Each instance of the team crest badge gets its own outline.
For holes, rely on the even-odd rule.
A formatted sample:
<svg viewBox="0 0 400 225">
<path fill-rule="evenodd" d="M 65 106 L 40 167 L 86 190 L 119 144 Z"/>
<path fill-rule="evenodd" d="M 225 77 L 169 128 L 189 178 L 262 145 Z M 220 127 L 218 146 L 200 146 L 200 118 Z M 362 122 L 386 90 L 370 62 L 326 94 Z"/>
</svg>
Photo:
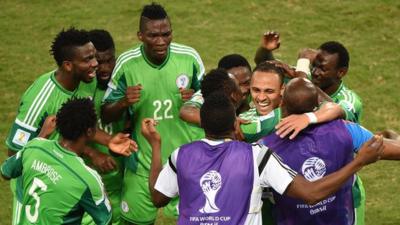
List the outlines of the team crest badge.
<svg viewBox="0 0 400 225">
<path fill-rule="evenodd" d="M 189 84 L 189 78 L 186 74 L 182 74 L 178 76 L 176 80 L 176 84 L 178 88 L 187 88 Z"/>
<path fill-rule="evenodd" d="M 303 175 L 308 181 L 312 182 L 320 179 L 325 175 L 326 171 L 326 166 L 323 160 L 317 157 L 312 157 L 310 158 L 309 158 L 305 161 L 304 162 L 302 166 L 302 171 Z"/>
<path fill-rule="evenodd" d="M 12 141 L 12 142 L 21 146 L 23 146 L 28 142 L 30 135 L 31 134 L 23 130 L 19 129 L 17 129 L 17 130 Z"/>
</svg>

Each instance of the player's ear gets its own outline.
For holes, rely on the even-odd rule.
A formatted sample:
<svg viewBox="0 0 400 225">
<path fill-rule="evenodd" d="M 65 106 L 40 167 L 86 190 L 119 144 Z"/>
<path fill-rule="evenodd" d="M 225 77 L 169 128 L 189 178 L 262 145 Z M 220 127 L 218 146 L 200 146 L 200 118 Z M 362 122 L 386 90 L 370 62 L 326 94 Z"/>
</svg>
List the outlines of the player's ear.
<svg viewBox="0 0 400 225">
<path fill-rule="evenodd" d="M 72 68 L 73 66 L 71 61 L 63 61 L 62 66 L 65 71 L 70 72 L 72 71 Z"/>
<path fill-rule="evenodd" d="M 93 139 L 95 135 L 96 131 L 96 128 L 88 128 L 87 133 L 86 131 L 86 135 L 89 139 Z"/>
<path fill-rule="evenodd" d="M 344 77 L 347 73 L 348 69 L 343 67 L 344 68 L 340 68 L 338 71 L 338 78 L 340 79 Z"/>
<path fill-rule="evenodd" d="M 138 31 L 137 34 L 138 39 L 141 41 L 143 41 L 143 35 L 141 31 Z"/>
<path fill-rule="evenodd" d="M 283 83 L 281 87 L 280 93 L 280 97 L 281 95 L 282 97 L 285 90 L 285 86 L 286 87 L 284 83 Z"/>
</svg>

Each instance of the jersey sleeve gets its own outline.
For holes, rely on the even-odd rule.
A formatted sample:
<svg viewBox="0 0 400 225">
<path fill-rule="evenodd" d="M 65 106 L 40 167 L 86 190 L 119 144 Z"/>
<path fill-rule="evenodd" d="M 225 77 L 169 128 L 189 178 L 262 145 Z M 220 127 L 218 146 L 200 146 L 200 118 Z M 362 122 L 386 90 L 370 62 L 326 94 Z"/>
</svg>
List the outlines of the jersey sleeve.
<svg viewBox="0 0 400 225">
<path fill-rule="evenodd" d="M 176 170 L 176 162 L 177 156 L 179 149 L 178 149 L 173 152 L 169 158 L 167 164 L 166 162 L 162 170 L 159 175 L 154 188 L 161 193 L 170 198 L 176 197 L 177 196 L 179 191 Z"/>
<path fill-rule="evenodd" d="M 4 177 L 9 178 L 14 178 L 19 177 L 22 173 L 23 168 L 22 159 L 22 155 L 23 151 L 19 151 L 18 153 L 13 156 L 8 158 L 1 166 L 1 173 Z"/>
<path fill-rule="evenodd" d="M 351 96 L 345 99 L 339 101 L 338 104 L 344 111 L 345 113 L 345 119 L 349 121 L 355 122 L 359 122 L 360 120 L 361 115 L 362 111 L 362 104 L 360 100 L 357 96 L 353 94 L 354 95 L 348 94 L 351 95 Z"/>
<path fill-rule="evenodd" d="M 262 172 L 260 172 L 260 182 L 261 186 L 266 187 L 271 187 L 280 194 L 284 193 L 289 185 L 293 180 L 297 173 L 288 166 L 282 162 L 282 161 L 276 153 L 267 154 L 268 151 L 272 151 L 268 148 L 267 151 L 260 151 L 260 154 L 264 154 L 269 157 Z M 261 148 L 267 148 L 261 145 Z"/>
<path fill-rule="evenodd" d="M 193 69 L 194 72 L 192 82 L 190 87 L 196 91 L 200 90 L 200 82 L 202 79 L 205 73 L 205 68 L 201 58 L 197 51 L 193 49 L 194 54 Z"/>
<path fill-rule="evenodd" d="M 26 145 L 28 141 L 34 138 L 38 135 L 39 131 L 44 119 L 49 115 L 45 114 L 46 101 L 49 97 L 54 87 L 54 85 L 50 80 L 43 85 L 43 86 L 37 81 L 30 86 L 26 91 L 22 97 L 18 110 L 16 118 L 9 132 L 8 136 L 6 140 L 6 144 L 9 149 L 15 151 L 19 151 Z"/>
<path fill-rule="evenodd" d="M 198 90 L 198 91 L 194 93 L 190 100 L 187 101 L 183 104 L 186 106 L 192 106 L 197 108 L 201 108 L 201 106 L 202 106 L 204 102 L 204 98 L 203 98 L 200 90 Z"/>
<path fill-rule="evenodd" d="M 87 188 L 87 190 L 86 190 L 81 198 L 80 203 L 84 210 L 93 218 L 94 222 L 98 225 L 108 225 L 112 217 L 111 208 L 110 203 L 107 197 L 104 193 L 102 195 L 105 197 L 98 199 L 98 197 L 99 193 L 95 193 L 101 191 L 100 187 L 99 189 L 94 191 L 92 187 L 92 189 Z"/>
<path fill-rule="evenodd" d="M 113 71 L 112 77 L 108 83 L 108 87 L 105 94 L 103 98 L 103 102 L 108 103 L 116 102 L 124 97 L 126 92 L 127 86 L 126 79 L 124 71 L 124 69 L 120 67 L 117 67 L 119 63 L 117 63 L 116 70 Z"/>
<path fill-rule="evenodd" d="M 353 151 L 356 152 L 360 149 L 363 144 L 373 137 L 373 136 L 372 132 L 371 132 L 360 125 L 356 123 L 350 122 L 346 122 L 345 126 L 351 135 L 353 144 Z"/>
</svg>

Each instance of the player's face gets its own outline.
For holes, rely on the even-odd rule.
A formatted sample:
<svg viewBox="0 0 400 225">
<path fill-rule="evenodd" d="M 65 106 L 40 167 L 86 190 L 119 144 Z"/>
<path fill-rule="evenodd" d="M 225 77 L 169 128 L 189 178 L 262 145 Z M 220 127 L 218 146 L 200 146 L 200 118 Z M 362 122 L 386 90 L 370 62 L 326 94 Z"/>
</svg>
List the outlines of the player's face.
<svg viewBox="0 0 400 225">
<path fill-rule="evenodd" d="M 113 69 L 114 69 L 116 60 L 115 57 L 115 50 L 113 49 L 109 49 L 105 51 L 97 51 L 96 54 L 96 58 L 98 62 L 98 67 L 96 73 L 97 82 L 103 86 L 106 86 L 111 77 Z"/>
<path fill-rule="evenodd" d="M 170 23 L 168 19 L 164 19 L 160 20 L 150 20 L 146 22 L 143 31 L 138 31 L 138 38 L 143 42 L 146 55 L 153 63 L 160 64 L 166 59 L 168 53 L 168 49 L 170 44 L 172 40 L 172 31 Z"/>
<path fill-rule="evenodd" d="M 235 87 L 233 91 L 230 95 L 231 97 L 231 101 L 236 109 L 240 106 L 243 100 L 242 93 L 238 85 L 238 80 L 235 78 L 233 78 L 231 79 L 234 84 L 234 88 Z"/>
<path fill-rule="evenodd" d="M 95 56 L 96 52 L 94 45 L 90 42 L 82 46 L 76 47 L 75 47 L 73 60 L 72 58 L 71 62 L 72 64 L 71 70 L 74 78 L 84 82 L 86 83 L 90 83 L 96 76 L 96 72 L 98 64 L 98 63 Z"/>
<path fill-rule="evenodd" d="M 338 55 L 337 53 L 333 54 L 331 54 L 325 51 L 321 50 L 317 54 L 316 58 L 313 63 L 312 76 L 312 82 L 316 85 L 323 90 L 325 90 L 334 85 L 340 82 L 340 71 L 337 69 Z"/>
<path fill-rule="evenodd" d="M 234 67 L 226 71 L 229 73 L 235 76 L 236 80 L 238 81 L 238 85 L 239 85 L 243 100 L 247 98 L 250 93 L 250 86 L 251 72 L 248 68 L 243 66 L 238 66 L 240 67 Z"/>
<path fill-rule="evenodd" d="M 267 72 L 256 71 L 253 74 L 251 79 L 250 90 L 253 102 L 257 110 L 260 115 L 266 115 L 279 106 L 282 96 L 283 88 L 283 84 L 282 84 L 278 74 Z"/>
</svg>

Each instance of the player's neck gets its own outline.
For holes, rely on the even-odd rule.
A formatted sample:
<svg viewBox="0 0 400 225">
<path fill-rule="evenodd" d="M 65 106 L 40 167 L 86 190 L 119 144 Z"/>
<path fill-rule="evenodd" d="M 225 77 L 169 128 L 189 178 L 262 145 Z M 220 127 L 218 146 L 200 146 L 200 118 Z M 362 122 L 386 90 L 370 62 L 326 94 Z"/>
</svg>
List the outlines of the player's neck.
<svg viewBox="0 0 400 225">
<path fill-rule="evenodd" d="M 77 154 L 77 155 L 81 155 L 82 153 L 82 149 L 86 146 L 79 141 L 72 141 L 62 138 L 61 138 L 59 142 L 60 146 L 67 150 L 68 150 Z"/>
<path fill-rule="evenodd" d="M 55 74 L 55 78 L 60 85 L 65 89 L 69 91 L 74 91 L 79 85 L 80 81 L 78 80 L 73 79 L 72 75 L 60 69 L 58 69 Z"/>
<path fill-rule="evenodd" d="M 215 140 L 230 139 L 234 140 L 235 138 L 235 136 L 233 132 L 232 133 L 224 135 L 219 135 L 207 134 L 205 135 L 207 139 L 211 140 Z"/>
<path fill-rule="evenodd" d="M 341 81 L 339 82 L 334 84 L 323 90 L 324 92 L 330 96 L 336 92 L 339 88 L 341 83 Z"/>
</svg>

